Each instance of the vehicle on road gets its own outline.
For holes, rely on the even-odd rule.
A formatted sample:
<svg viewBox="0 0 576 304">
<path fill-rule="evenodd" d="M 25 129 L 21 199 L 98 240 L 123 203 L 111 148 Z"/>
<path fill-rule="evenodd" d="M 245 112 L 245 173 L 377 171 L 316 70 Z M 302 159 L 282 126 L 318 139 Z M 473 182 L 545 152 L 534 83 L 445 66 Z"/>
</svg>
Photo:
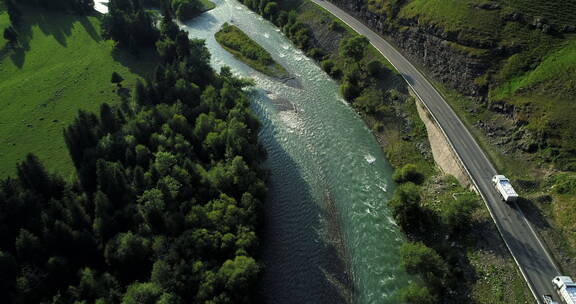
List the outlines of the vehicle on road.
<svg viewBox="0 0 576 304">
<path fill-rule="evenodd" d="M 546 304 L 559 304 L 558 302 L 554 301 L 551 295 L 544 295 L 542 296 L 543 300 L 543 303 Z"/>
<path fill-rule="evenodd" d="M 518 195 L 517 193 L 512 186 L 509 180 L 503 175 L 495 175 L 492 179 L 492 181 L 495 187 L 498 191 L 502 198 L 505 202 L 513 202 L 517 200 L 518 199 Z"/>
<path fill-rule="evenodd" d="M 576 285 L 569 276 L 556 276 L 552 281 L 557 292 L 561 299 L 567 304 L 576 304 Z"/>
</svg>

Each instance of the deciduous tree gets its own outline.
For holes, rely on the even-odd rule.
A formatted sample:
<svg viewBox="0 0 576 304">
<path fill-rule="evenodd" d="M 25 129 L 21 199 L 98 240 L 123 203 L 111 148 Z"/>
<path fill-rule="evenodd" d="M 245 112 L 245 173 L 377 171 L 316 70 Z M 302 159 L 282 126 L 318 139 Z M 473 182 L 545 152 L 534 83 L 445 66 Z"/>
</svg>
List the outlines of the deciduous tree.
<svg viewBox="0 0 576 304">
<path fill-rule="evenodd" d="M 356 35 L 356 36 L 346 39 L 342 40 L 340 44 L 340 52 L 342 56 L 346 58 L 351 63 L 356 63 L 360 69 L 360 63 L 366 51 L 369 44 L 369 40 L 363 36 Z"/>
</svg>

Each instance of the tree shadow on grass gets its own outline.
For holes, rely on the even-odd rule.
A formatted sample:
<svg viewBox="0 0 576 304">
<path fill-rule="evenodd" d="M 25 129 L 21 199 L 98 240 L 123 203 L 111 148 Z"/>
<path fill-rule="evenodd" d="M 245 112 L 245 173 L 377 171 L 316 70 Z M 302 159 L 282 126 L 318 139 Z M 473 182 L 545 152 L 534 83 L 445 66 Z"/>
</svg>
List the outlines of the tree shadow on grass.
<svg viewBox="0 0 576 304">
<path fill-rule="evenodd" d="M 82 25 L 84 29 L 94 41 L 99 42 L 103 40 L 97 30 L 94 26 L 90 21 L 87 16 L 82 16 L 78 18 L 78 22 Z"/>
<path fill-rule="evenodd" d="M 23 30 L 26 26 L 31 33 L 32 26 L 38 26 L 42 33 L 48 36 L 52 36 L 59 44 L 66 47 L 67 45 L 67 37 L 71 35 L 73 26 L 77 18 L 77 16 L 46 9 L 42 8 L 37 8 L 21 5 L 20 7 L 23 9 L 25 18 L 22 27 Z"/>
<path fill-rule="evenodd" d="M 10 57 L 14 65 L 21 69 L 24 63 L 25 59 L 25 49 L 19 47 L 15 49 L 14 48 Z"/>
<path fill-rule="evenodd" d="M 79 23 L 93 40 L 97 42 L 103 41 L 97 30 L 87 17 L 89 16 L 65 12 L 60 12 L 52 10 L 30 8 L 34 11 L 33 21 L 29 24 L 38 26 L 44 34 L 52 36 L 57 42 L 63 46 L 67 46 L 67 39 L 72 33 L 75 23 Z"/>
<path fill-rule="evenodd" d="M 72 33 L 75 22 L 79 22 L 92 39 L 98 42 L 102 40 L 96 29 L 90 21 L 87 16 L 82 16 L 50 10 L 42 8 L 37 8 L 25 5 L 19 5 L 24 17 L 20 25 L 16 27 L 19 37 L 19 42 L 17 46 L 13 46 L 5 45 L 0 51 L 0 60 L 9 55 L 15 66 L 21 69 L 25 62 L 26 53 L 30 50 L 30 42 L 33 37 L 33 28 L 38 27 L 43 34 L 54 38 L 61 46 L 68 47 L 68 38 Z"/>
<path fill-rule="evenodd" d="M 29 42 L 31 35 L 29 29 L 24 28 L 18 30 L 19 36 L 19 42 L 15 45 L 9 44 L 5 44 L 0 50 L 0 60 L 2 60 L 6 57 L 9 56 L 13 64 L 20 70 L 23 66 L 25 61 L 25 56 L 26 52 L 30 49 L 28 40 Z"/>
<path fill-rule="evenodd" d="M 25 60 L 25 53 L 30 50 L 29 42 L 32 37 L 32 32 L 31 27 L 27 23 L 27 19 L 18 25 L 14 27 L 18 35 L 18 42 L 15 44 L 6 43 L 0 50 L 0 60 L 2 60 L 6 57 L 9 56 L 13 64 L 20 70 L 24 64 Z"/>
<path fill-rule="evenodd" d="M 132 53 L 126 48 L 115 47 L 112 52 L 113 59 L 129 69 L 133 73 L 138 75 L 141 77 L 146 78 L 152 74 L 156 65 L 159 61 L 159 56 L 154 48 L 144 48 L 140 50 L 136 55 Z"/>
</svg>

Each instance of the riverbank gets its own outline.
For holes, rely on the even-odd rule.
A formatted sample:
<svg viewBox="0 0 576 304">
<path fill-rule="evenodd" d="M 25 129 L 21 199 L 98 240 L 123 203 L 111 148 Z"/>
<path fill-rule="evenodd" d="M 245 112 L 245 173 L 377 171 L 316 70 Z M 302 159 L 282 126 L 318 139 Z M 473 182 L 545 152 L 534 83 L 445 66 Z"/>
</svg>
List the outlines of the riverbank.
<svg viewBox="0 0 576 304">
<path fill-rule="evenodd" d="M 368 71 L 372 61 L 387 61 L 378 53 L 374 53 L 371 48 L 361 59 L 359 65 L 367 67 L 365 71 L 361 66 L 358 77 L 355 81 L 362 91 L 349 99 L 351 104 L 359 113 L 378 139 L 388 159 L 395 168 L 399 169 L 408 164 L 414 164 L 425 177 L 425 181 L 420 187 L 422 194 L 421 206 L 439 217 L 446 213 L 450 201 L 461 195 L 473 196 L 479 202 L 480 198 L 459 184 L 456 179 L 441 172 L 434 162 L 434 152 L 441 153 L 446 149 L 445 143 L 440 142 L 437 131 L 432 139 L 435 148 L 445 148 L 439 150 L 431 149 L 425 124 L 419 116 L 414 99 L 410 97 L 406 85 L 398 74 L 385 63 L 374 73 Z M 520 303 L 531 300 L 532 296 L 498 234 L 486 208 L 478 208 L 472 215 L 468 232 L 460 236 L 449 236 L 442 231 L 429 233 L 422 235 L 407 235 L 412 240 L 420 240 L 430 244 L 437 243 L 434 247 L 449 264 L 451 276 L 458 278 L 458 290 L 454 290 L 455 285 L 447 286 L 453 295 L 450 303 L 459 303 L 463 301 L 475 303 Z M 286 24 L 280 24 L 291 38 L 320 63 L 324 70 L 342 83 L 350 82 L 350 71 L 345 58 L 340 55 L 340 43 L 354 36 L 354 32 L 327 12 L 309 2 L 286 1 L 279 4 L 284 10 L 294 10 L 297 16 L 293 22 Z M 299 28 L 307 37 L 292 35 L 293 28 Z M 371 88 L 386 92 L 383 97 L 371 92 Z M 447 172 L 458 173 L 452 161 L 452 168 L 445 167 Z"/>
</svg>

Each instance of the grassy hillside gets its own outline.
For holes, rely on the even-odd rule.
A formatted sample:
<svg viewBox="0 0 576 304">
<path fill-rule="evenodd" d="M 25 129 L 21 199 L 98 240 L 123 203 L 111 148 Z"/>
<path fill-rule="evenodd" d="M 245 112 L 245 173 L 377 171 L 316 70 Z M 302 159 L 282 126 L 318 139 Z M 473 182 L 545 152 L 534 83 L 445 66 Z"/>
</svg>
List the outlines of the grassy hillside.
<svg viewBox="0 0 576 304">
<path fill-rule="evenodd" d="M 0 178 L 15 172 L 15 164 L 31 151 L 41 158 L 48 169 L 67 175 L 73 172 L 71 163 L 62 135 L 62 129 L 71 122 L 79 109 L 96 111 L 102 102 L 117 103 L 120 99 L 116 92 L 116 86 L 110 83 L 111 72 L 116 71 L 124 77 L 124 87 L 132 87 L 136 78 L 144 75 L 152 69 L 152 55 L 141 54 L 137 60 L 127 53 L 114 50 L 112 41 L 103 41 L 100 35 L 100 25 L 97 17 L 81 17 L 25 7 L 22 7 L 24 20 L 20 30 L 21 34 L 22 46 L 15 50 L 5 45 L 5 41 L 0 38 L 0 123 L 0 174 Z M 0 32 L 8 25 L 8 15 L 3 11 L 0 15 Z"/>
<path fill-rule="evenodd" d="M 439 26 L 448 32 L 457 32 L 462 38 L 471 39 L 483 43 L 492 43 L 498 34 L 498 29 L 502 22 L 497 14 L 492 11 L 473 9 L 475 0 L 412 0 L 403 7 L 399 13 L 399 17 L 409 19 L 416 18 L 420 21 L 432 24 Z"/>
<path fill-rule="evenodd" d="M 527 21 L 538 19 L 543 23 L 552 25 L 560 29 L 567 25 L 576 25 L 576 15 L 572 12 L 576 11 L 576 0 L 456 0 L 408 0 L 404 1 L 394 0 L 368 0 L 369 7 L 372 11 L 393 14 L 398 12 L 400 17 L 418 17 L 424 21 L 444 26 L 448 30 L 457 30 L 472 28 L 489 33 L 496 34 L 507 15 L 516 14 Z"/>
<path fill-rule="evenodd" d="M 512 10 L 531 17 L 541 17 L 561 26 L 568 25 L 575 25 L 576 23 L 576 4 L 576 0 L 498 0 L 497 2 Z"/>
<path fill-rule="evenodd" d="M 533 89 L 540 89 L 545 91 L 553 96 L 568 99 L 576 95 L 576 79 L 572 76 L 576 75 L 576 38 L 564 42 L 557 48 L 543 57 L 542 61 L 532 69 L 511 77 L 511 79 L 492 91 L 492 98 L 497 100 L 509 98 L 523 94 L 522 91 Z M 507 64 L 518 59 L 514 56 L 509 58 Z"/>
<path fill-rule="evenodd" d="M 401 30 L 409 26 L 421 28 L 448 41 L 447 45 L 474 58 L 481 54 L 487 67 L 486 72 L 475 80 L 476 85 L 486 85 L 488 90 L 488 104 L 500 104 L 496 108 L 514 109 L 508 132 L 520 134 L 512 139 L 527 158 L 543 160 L 554 164 L 557 169 L 576 171 L 576 136 L 571 123 L 576 120 L 576 66 L 576 0 L 365 0 L 366 7 L 374 13 L 385 14 L 390 25 Z M 486 112 L 484 123 L 494 126 L 495 116 Z M 522 136 L 521 132 L 528 132 L 530 136 Z"/>
</svg>

